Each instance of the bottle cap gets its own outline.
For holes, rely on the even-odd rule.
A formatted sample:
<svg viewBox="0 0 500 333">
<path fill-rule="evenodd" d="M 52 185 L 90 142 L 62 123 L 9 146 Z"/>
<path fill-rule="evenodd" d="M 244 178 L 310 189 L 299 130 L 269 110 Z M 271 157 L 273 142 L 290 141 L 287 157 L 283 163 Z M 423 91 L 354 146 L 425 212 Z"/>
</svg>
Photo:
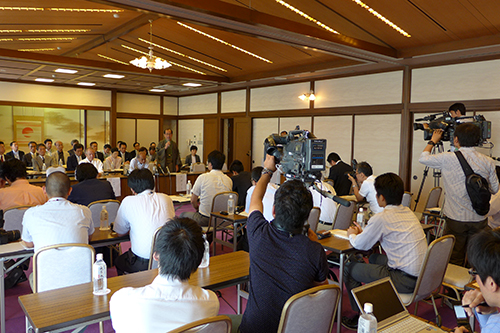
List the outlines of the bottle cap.
<svg viewBox="0 0 500 333">
<path fill-rule="evenodd" d="M 98 253 L 96 256 L 96 260 L 98 261 L 99 260 L 103 260 L 103 254 L 102 253 Z M 365 305 L 366 307 L 366 304 Z"/>
<path fill-rule="evenodd" d="M 373 311 L 373 307 L 372 303 L 365 303 L 364 306 L 364 312 L 367 313 L 372 313 Z"/>
</svg>

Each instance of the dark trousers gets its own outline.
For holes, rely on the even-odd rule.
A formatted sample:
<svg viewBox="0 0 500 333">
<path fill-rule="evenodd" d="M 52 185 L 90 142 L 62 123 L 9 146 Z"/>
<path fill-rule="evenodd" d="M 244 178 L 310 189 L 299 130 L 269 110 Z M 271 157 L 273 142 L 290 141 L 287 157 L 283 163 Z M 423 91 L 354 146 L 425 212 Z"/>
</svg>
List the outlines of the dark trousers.
<svg viewBox="0 0 500 333">
<path fill-rule="evenodd" d="M 348 262 L 346 264 L 344 272 L 344 282 L 348 292 L 352 310 L 355 311 L 360 312 L 356 303 L 352 295 L 351 290 L 362 285 L 362 283 L 369 283 L 389 276 L 398 292 L 403 293 L 412 293 L 415 287 L 417 277 L 411 276 L 400 270 L 389 268 L 387 265 L 388 260 L 386 255 L 380 254 L 372 254 L 369 258 L 369 264 L 356 261 Z"/>
<path fill-rule="evenodd" d="M 116 270 L 118 275 L 122 275 L 126 272 L 129 273 L 133 273 L 141 271 L 144 271 L 148 269 L 149 259 L 145 259 L 137 256 L 133 253 L 131 249 L 130 250 L 116 258 L 115 263 Z"/>
<path fill-rule="evenodd" d="M 463 222 L 454 220 L 446 217 L 446 225 L 444 233 L 446 235 L 455 235 L 455 242 L 454 247 L 451 254 L 450 263 L 461 266 L 465 266 L 466 252 L 468 243 L 471 237 L 478 232 L 486 228 L 489 228 L 487 219 L 479 222 Z"/>
</svg>

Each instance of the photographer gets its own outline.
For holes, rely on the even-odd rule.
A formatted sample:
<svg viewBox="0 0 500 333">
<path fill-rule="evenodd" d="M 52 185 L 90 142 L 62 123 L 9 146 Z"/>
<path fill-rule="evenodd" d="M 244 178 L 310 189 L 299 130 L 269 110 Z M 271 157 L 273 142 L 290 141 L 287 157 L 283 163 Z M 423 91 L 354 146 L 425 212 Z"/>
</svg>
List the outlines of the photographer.
<svg viewBox="0 0 500 333">
<path fill-rule="evenodd" d="M 358 202 L 365 200 L 370 204 L 370 209 L 374 214 L 382 212 L 384 210 L 379 205 L 376 198 L 376 192 L 374 184 L 376 176 L 373 175 L 373 171 L 371 166 L 366 162 L 361 162 L 357 164 L 356 173 L 356 179 L 354 179 L 349 173 L 348 177 L 352 184 L 354 194 Z"/>
<path fill-rule="evenodd" d="M 456 240 L 451 257 L 450 263 L 463 266 L 465 262 L 467 243 L 471 236 L 487 226 L 487 217 L 476 213 L 467 192 L 465 184 L 466 177 L 459 160 L 455 153 L 449 152 L 431 155 L 431 150 L 441 139 L 444 130 L 436 129 L 421 155 L 418 162 L 435 169 L 441 169 L 446 198 L 443 210 L 446 220 L 445 234 L 451 234 L 455 236 Z M 479 127 L 471 123 L 463 123 L 456 127 L 453 140 L 454 145 L 462 154 L 474 172 L 482 176 L 488 181 L 491 193 L 496 193 L 499 188 L 498 179 L 496 175 L 494 160 L 478 152 L 473 148 L 479 144 L 481 135 Z"/>
</svg>

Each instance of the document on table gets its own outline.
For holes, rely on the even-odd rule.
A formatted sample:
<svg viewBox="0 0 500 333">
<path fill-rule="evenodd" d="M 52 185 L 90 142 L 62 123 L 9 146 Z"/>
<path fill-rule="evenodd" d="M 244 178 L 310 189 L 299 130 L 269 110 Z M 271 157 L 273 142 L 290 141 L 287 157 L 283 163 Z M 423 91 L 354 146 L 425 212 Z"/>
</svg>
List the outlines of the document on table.
<svg viewBox="0 0 500 333">
<path fill-rule="evenodd" d="M 331 230 L 330 229 L 330 233 L 335 236 L 335 237 L 344 239 L 348 240 L 349 238 L 347 234 L 347 230 L 335 229 Z"/>
<path fill-rule="evenodd" d="M 111 177 L 107 178 L 107 180 L 111 185 L 113 189 L 114 193 L 116 197 L 120 197 L 121 195 L 121 189 L 120 178 L 118 177 Z"/>
</svg>

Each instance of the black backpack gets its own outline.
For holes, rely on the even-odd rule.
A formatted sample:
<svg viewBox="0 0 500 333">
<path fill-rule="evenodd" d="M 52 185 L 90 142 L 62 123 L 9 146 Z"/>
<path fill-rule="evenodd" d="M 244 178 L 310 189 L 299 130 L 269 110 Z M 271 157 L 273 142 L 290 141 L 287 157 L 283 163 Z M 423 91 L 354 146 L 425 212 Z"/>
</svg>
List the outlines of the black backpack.
<svg viewBox="0 0 500 333">
<path fill-rule="evenodd" d="M 477 214 L 484 216 L 489 212 L 490 208 L 490 202 L 491 194 L 489 188 L 489 183 L 485 178 L 478 174 L 474 173 L 472 169 L 465 159 L 463 155 L 460 151 L 456 151 L 455 153 L 459 160 L 466 177 L 466 188 L 473 207 Z"/>
</svg>

